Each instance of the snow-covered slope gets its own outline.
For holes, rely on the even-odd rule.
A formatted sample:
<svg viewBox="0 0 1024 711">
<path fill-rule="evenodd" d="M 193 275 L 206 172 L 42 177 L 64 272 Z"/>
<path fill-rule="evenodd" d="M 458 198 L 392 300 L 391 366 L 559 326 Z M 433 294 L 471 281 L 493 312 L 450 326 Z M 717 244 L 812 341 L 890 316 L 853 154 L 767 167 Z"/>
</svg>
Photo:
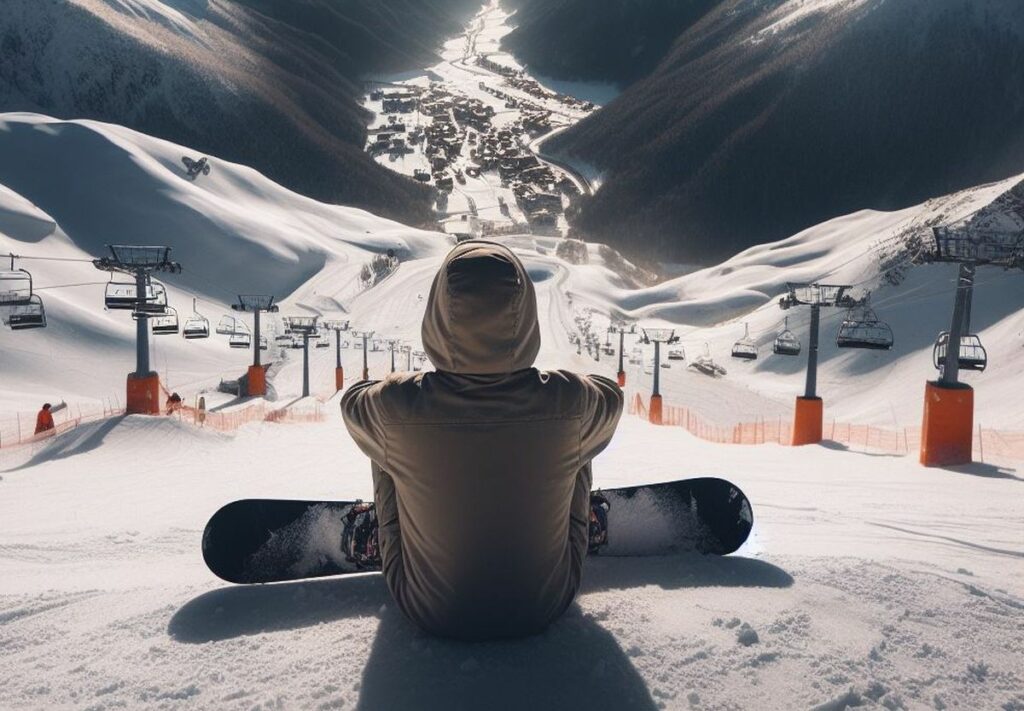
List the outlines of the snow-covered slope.
<svg viewBox="0 0 1024 711">
<path fill-rule="evenodd" d="M 216 321 L 237 293 L 273 293 L 283 301 L 283 313 L 347 311 L 355 326 L 418 345 L 419 325 L 433 273 L 452 241 L 448 236 L 415 230 L 348 208 L 325 205 L 287 191 L 251 169 L 214 159 L 211 175 L 187 182 L 179 161 L 190 150 L 122 128 L 93 122 L 64 122 L 28 114 L 3 116 L 0 132 L 0 252 L 79 259 L 103 255 L 107 243 L 169 244 L 185 271 L 168 279 L 172 304 L 184 315 L 197 295 L 201 312 Z M 717 422 L 788 415 L 795 395 L 802 392 L 804 358 L 770 357 L 770 344 L 788 314 L 790 328 L 806 343 L 808 314 L 800 308 L 783 314 L 776 304 L 788 282 L 821 281 L 855 285 L 854 295 L 872 294 L 872 306 L 895 330 L 896 344 L 891 353 L 839 351 L 833 341 L 841 312 L 826 313 L 823 320 L 820 385 L 829 418 L 905 427 L 919 424 L 923 381 L 934 376 L 930 347 L 937 333 L 949 326 L 954 268 L 910 264 L 908 246 L 931 225 L 963 220 L 1020 219 L 1020 177 L 948 196 L 894 214 L 866 211 L 835 219 L 777 243 L 753 248 L 719 265 L 642 290 L 631 289 L 599 247 L 591 245 L 589 264 L 571 264 L 556 256 L 557 239 L 526 236 L 505 238 L 524 258 L 538 289 L 544 331 L 540 365 L 614 372 L 617 363 L 606 355 L 599 364 L 570 344 L 576 317 L 591 308 L 599 332 L 613 315 L 677 327 L 690 358 L 708 348 L 714 358 L 730 367 L 728 377 L 713 381 L 678 366 L 663 373 L 662 388 L 670 402 L 688 406 Z M 122 314 L 102 311 L 102 275 L 88 263 L 24 261 L 43 290 L 53 327 L 38 333 L 0 331 L 0 343 L 8 355 L 0 365 L 0 399 L 20 392 L 18 409 L 33 409 L 38 398 L 104 397 L 120 392 L 132 361 L 133 324 Z M 964 376 L 978 391 L 979 421 L 988 427 L 1018 429 L 1024 415 L 1024 402 L 1006 395 L 1024 366 L 1024 280 L 1018 272 L 981 269 L 975 296 L 973 326 L 988 347 L 991 367 L 984 373 Z M 192 392 L 223 375 L 237 376 L 248 357 L 244 351 L 229 351 L 222 339 L 191 343 L 156 338 L 156 363 L 170 386 Z M 361 295 L 356 278 L 366 260 L 391 248 L 403 259 L 397 273 Z M 753 364 L 730 362 L 729 351 L 746 323 L 761 347 L 762 358 Z M 314 391 L 332 384 L 333 348 L 314 353 Z M 279 384 L 284 395 L 299 382 L 297 369 L 288 366 Z M 630 375 L 630 386 L 649 388 L 649 374 Z M 370 365 L 386 366 L 385 353 L 373 353 Z M 54 369 L 47 359 L 62 354 L 65 368 Z"/>
<path fill-rule="evenodd" d="M 424 637 L 400 617 L 378 575 L 254 588 L 226 587 L 205 570 L 199 548 L 202 525 L 217 506 L 240 497 L 348 498 L 372 496 L 369 468 L 329 404 L 327 423 L 303 425 L 252 424 L 225 435 L 166 418 L 128 417 L 96 422 L 28 449 L 3 450 L 0 484 L 0 709 L 74 708 L 609 709 L 1024 709 L 1020 616 L 1024 606 L 1021 476 L 1014 462 L 925 471 L 912 458 L 883 457 L 831 447 L 726 446 L 697 441 L 678 428 L 656 428 L 628 415 L 594 469 L 599 487 L 711 474 L 735 480 L 755 502 L 755 530 L 749 543 L 731 558 L 589 559 L 579 602 L 545 634 L 519 642 L 464 645 Z M 361 211 L 314 202 L 283 189 L 254 170 L 213 158 L 211 175 L 187 182 L 178 159 L 191 150 L 108 124 L 0 114 L 0 253 L 81 261 L 101 254 L 107 242 L 169 243 L 185 271 L 167 279 L 172 305 L 187 313 L 193 296 L 214 323 L 236 292 L 275 292 L 285 313 L 344 313 L 356 326 L 417 344 L 424 297 L 451 238 L 405 227 Z M 896 329 L 898 346 L 891 354 L 840 354 L 825 343 L 821 382 L 830 413 L 873 420 L 919 418 L 921 381 L 930 376 L 930 338 L 943 326 L 953 295 L 949 268 L 907 265 L 900 249 L 922 226 L 963 221 L 1016 226 L 1021 202 L 1018 182 L 1006 180 L 897 213 L 856 213 L 650 289 L 630 290 L 614 254 L 590 244 L 588 264 L 572 264 L 556 256 L 557 240 L 523 235 L 503 238 L 523 258 L 538 290 L 543 342 L 540 365 L 612 373 L 615 359 L 578 355 L 568 338 L 587 309 L 598 332 L 612 315 L 678 326 L 691 356 L 706 343 L 721 362 L 745 319 L 763 347 L 782 317 L 775 303 L 787 280 L 849 281 L 874 291 L 873 304 Z M 39 332 L 0 330 L 0 413 L 35 410 L 41 399 L 83 400 L 118 394 L 133 363 L 133 327 L 126 313 L 102 311 L 102 275 L 87 262 L 25 260 L 45 301 L 51 326 Z M 976 377 L 979 416 L 1019 429 L 1023 278 L 1017 272 L 993 272 L 981 277 L 974 320 L 994 359 L 990 371 Z M 666 397 L 721 421 L 787 413 L 801 382 L 800 363 L 765 357 L 715 380 L 674 368 L 663 372 Z M 242 371 L 250 356 L 216 337 L 200 342 L 154 338 L 156 364 L 165 382 L 188 396 Z M 363 263 L 388 248 L 402 256 L 399 269 L 368 291 L 352 288 Z M 298 363 L 274 349 L 274 386 L 283 398 L 298 393 Z M 333 350 L 315 349 L 312 364 L 314 390 L 333 382 Z M 386 352 L 369 356 L 374 377 L 389 368 Z M 358 350 L 342 354 L 348 372 L 359 371 Z M 647 388 L 646 374 L 630 369 L 630 387 Z M 803 317 L 791 311 L 790 326 L 804 336 Z"/>
<path fill-rule="evenodd" d="M 392 248 L 405 259 L 445 253 L 449 238 L 412 229 L 356 209 L 326 205 L 287 191 L 250 168 L 214 159 L 211 174 L 193 182 L 186 180 L 180 158 L 193 151 L 119 127 L 87 121 L 65 122 L 28 114 L 7 114 L 0 119 L 0 235 L 0 252 L 28 257 L 16 264 L 30 270 L 45 302 L 49 328 L 33 332 L 0 331 L 0 399 L 9 413 L 13 398 L 17 409 L 34 410 L 41 400 L 102 398 L 122 392 L 124 375 L 133 369 L 134 325 L 127 313 L 103 311 L 103 288 L 109 275 L 97 271 L 88 261 L 34 261 L 32 257 L 87 260 L 107 254 L 107 244 L 163 244 L 173 247 L 172 257 L 183 265 L 183 273 L 167 277 L 170 303 L 183 318 L 192 312 L 192 297 L 198 297 L 198 310 L 216 323 L 239 293 L 312 295 L 322 283 L 327 298 L 352 294 L 362 265 L 374 255 Z M 189 342 L 171 337 L 153 339 L 156 365 L 169 387 L 190 390 L 217 384 L 220 377 L 237 377 L 251 356 L 245 351 L 230 351 L 222 338 Z"/>
</svg>

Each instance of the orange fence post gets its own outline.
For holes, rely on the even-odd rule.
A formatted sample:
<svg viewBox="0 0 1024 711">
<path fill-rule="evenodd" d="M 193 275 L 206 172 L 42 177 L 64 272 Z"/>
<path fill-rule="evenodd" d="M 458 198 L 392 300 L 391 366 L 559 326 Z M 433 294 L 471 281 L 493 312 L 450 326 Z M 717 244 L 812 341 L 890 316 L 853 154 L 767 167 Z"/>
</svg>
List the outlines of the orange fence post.
<svg viewBox="0 0 1024 711">
<path fill-rule="evenodd" d="M 972 387 L 965 385 L 945 386 L 935 382 L 927 382 L 926 387 L 920 453 L 920 463 L 925 466 L 946 466 L 970 463 L 972 459 L 974 394 Z"/>
</svg>

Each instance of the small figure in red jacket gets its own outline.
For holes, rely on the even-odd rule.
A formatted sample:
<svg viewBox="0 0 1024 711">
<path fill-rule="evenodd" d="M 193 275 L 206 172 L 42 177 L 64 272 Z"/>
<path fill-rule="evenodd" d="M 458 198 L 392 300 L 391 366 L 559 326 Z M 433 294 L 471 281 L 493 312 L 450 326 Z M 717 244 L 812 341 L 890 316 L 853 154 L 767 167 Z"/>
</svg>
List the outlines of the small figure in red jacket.
<svg viewBox="0 0 1024 711">
<path fill-rule="evenodd" d="M 55 429 L 55 425 L 53 417 L 53 413 L 65 408 L 66 404 L 63 402 L 56 406 L 53 406 L 49 403 L 45 403 L 37 415 L 35 434 L 38 435 Z"/>
</svg>

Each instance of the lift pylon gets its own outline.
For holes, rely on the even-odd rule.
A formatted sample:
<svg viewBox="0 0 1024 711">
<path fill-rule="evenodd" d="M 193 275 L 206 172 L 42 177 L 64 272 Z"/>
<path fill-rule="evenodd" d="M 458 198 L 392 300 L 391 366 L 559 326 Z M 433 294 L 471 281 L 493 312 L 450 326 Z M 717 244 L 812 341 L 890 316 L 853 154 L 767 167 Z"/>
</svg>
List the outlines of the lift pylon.
<svg viewBox="0 0 1024 711">
<path fill-rule="evenodd" d="M 636 323 L 628 323 L 620 322 L 611 324 L 608 329 L 608 334 L 614 333 L 618 333 L 619 337 L 618 365 L 617 378 L 619 387 L 625 387 L 626 383 L 626 373 L 624 367 L 624 338 L 627 333 L 636 335 Z"/>
<path fill-rule="evenodd" d="M 286 329 L 291 333 L 301 336 L 303 345 L 303 375 L 302 398 L 308 397 L 310 393 L 309 378 L 309 339 L 317 334 L 318 326 L 318 316 L 293 316 L 283 318 Z"/>
<path fill-rule="evenodd" d="M 362 343 L 363 364 L 361 381 L 365 381 L 369 380 L 368 373 L 368 357 L 369 339 L 374 335 L 374 331 L 370 330 L 365 330 L 363 331 L 352 331 L 353 336 L 361 339 Z"/>
<path fill-rule="evenodd" d="M 181 265 L 170 260 L 170 246 L 108 245 L 111 256 L 93 260 L 93 265 L 103 272 L 115 272 L 133 276 L 135 281 L 133 315 L 136 320 L 136 371 L 128 375 L 127 382 L 126 413 L 160 415 L 160 387 L 158 374 L 150 370 L 149 329 L 149 318 L 164 312 L 153 307 L 153 290 L 151 276 L 154 272 L 180 273 Z"/>
<path fill-rule="evenodd" d="M 340 392 L 344 387 L 344 373 L 341 356 L 341 333 L 349 330 L 350 324 L 349 320 L 327 320 L 323 322 L 324 327 L 335 332 L 336 361 L 335 378 L 336 392 Z"/>
<path fill-rule="evenodd" d="M 970 463 L 973 457 L 974 392 L 970 386 L 959 381 L 959 370 L 970 368 L 970 363 L 961 364 L 965 336 L 969 338 L 970 310 L 977 267 L 984 266 L 1024 269 L 1024 233 L 936 227 L 932 229 L 936 252 L 925 257 L 927 261 L 958 264 L 958 276 L 950 327 L 945 338 L 947 348 L 935 348 L 936 365 L 941 367 L 938 381 L 927 381 L 923 414 L 920 461 L 924 466 L 948 466 Z M 961 347 L 947 347 L 957 343 Z"/>
<path fill-rule="evenodd" d="M 253 312 L 253 331 L 252 335 L 253 363 L 248 369 L 247 382 L 247 394 L 251 397 L 261 397 L 266 395 L 266 370 L 261 361 L 261 348 L 263 341 L 261 334 L 261 321 L 260 316 L 262 312 L 275 313 L 279 311 L 278 306 L 274 304 L 275 297 L 270 295 L 239 294 L 238 303 L 230 305 L 232 309 L 239 312 Z"/>
<path fill-rule="evenodd" d="M 851 308 L 857 304 L 846 292 L 851 287 L 844 285 L 808 284 L 795 284 L 788 284 L 789 294 L 781 298 L 779 304 L 783 311 L 798 306 L 809 306 L 811 310 L 811 318 L 805 388 L 804 396 L 796 397 L 792 445 L 796 446 L 819 443 L 822 439 L 823 427 L 823 401 L 816 393 L 820 321 L 820 308 L 825 307 Z"/>
<path fill-rule="evenodd" d="M 662 343 L 668 345 L 679 342 L 679 337 L 675 335 L 674 329 L 660 328 L 641 328 L 642 335 L 641 342 L 645 344 L 653 343 L 655 347 L 653 377 L 652 391 L 649 410 L 649 421 L 653 424 L 659 425 L 663 424 L 663 408 L 662 397 L 660 393 L 660 347 Z"/>
</svg>

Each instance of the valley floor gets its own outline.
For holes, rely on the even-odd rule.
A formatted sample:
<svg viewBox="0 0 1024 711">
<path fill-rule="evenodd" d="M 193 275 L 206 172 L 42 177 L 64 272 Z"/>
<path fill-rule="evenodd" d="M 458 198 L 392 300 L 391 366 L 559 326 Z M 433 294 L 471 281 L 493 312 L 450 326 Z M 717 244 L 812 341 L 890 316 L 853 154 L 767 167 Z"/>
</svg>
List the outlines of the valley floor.
<svg viewBox="0 0 1024 711">
<path fill-rule="evenodd" d="M 1024 474 L 1011 468 L 980 464 L 954 470 L 926 470 L 907 459 L 815 448 L 713 446 L 626 415 L 615 440 L 594 466 L 598 486 L 716 474 L 739 483 L 755 504 L 755 534 L 738 554 L 724 558 L 589 559 L 579 602 L 547 632 L 533 639 L 497 644 L 458 644 L 425 637 L 402 619 L 378 575 L 246 588 L 223 584 L 206 571 L 199 550 L 204 519 L 225 502 L 242 497 L 342 498 L 371 496 L 368 463 L 348 438 L 331 402 L 329 423 L 314 425 L 252 425 L 226 436 L 165 419 L 132 417 L 91 424 L 41 446 L 23 466 L 0 474 L 0 709 L 111 709 L 115 708 L 606 709 L 1024 709 L 1024 677 L 1018 664 L 1024 651 Z"/>
</svg>

